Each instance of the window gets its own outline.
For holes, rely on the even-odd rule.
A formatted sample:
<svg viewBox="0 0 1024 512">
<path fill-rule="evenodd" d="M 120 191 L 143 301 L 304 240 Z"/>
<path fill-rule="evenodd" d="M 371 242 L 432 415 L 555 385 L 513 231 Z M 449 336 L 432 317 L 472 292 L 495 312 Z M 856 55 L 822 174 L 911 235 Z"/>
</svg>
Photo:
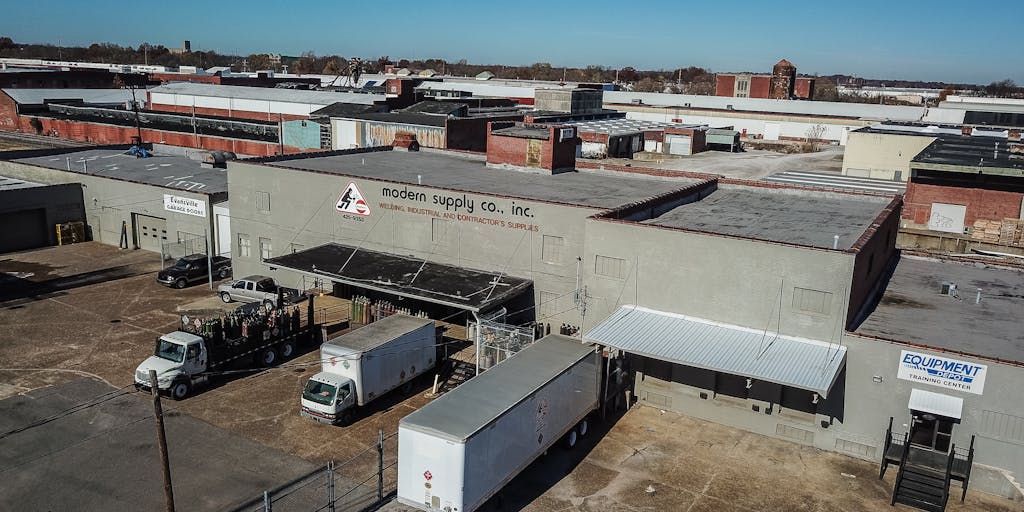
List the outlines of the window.
<svg viewBox="0 0 1024 512">
<path fill-rule="evenodd" d="M 559 294 L 552 292 L 541 291 L 539 295 L 538 314 L 538 320 L 548 319 L 554 316 L 558 313 L 557 304 L 557 299 L 559 298 Z"/>
<path fill-rule="evenodd" d="M 272 244 L 271 239 L 259 237 L 259 242 L 260 256 L 262 260 L 269 260 L 272 256 Z"/>
<path fill-rule="evenodd" d="M 250 235 L 238 233 L 238 257 L 249 258 L 251 255 L 251 242 L 249 236 Z"/>
<path fill-rule="evenodd" d="M 562 257 L 564 242 L 563 237 L 556 236 L 544 235 L 542 241 L 542 261 L 549 263 L 558 264 L 562 264 Z"/>
<path fill-rule="evenodd" d="M 432 218 L 432 222 L 431 241 L 434 243 L 446 243 L 451 222 L 448 219 Z"/>
<path fill-rule="evenodd" d="M 595 258 L 595 274 L 603 276 L 611 277 L 620 279 L 624 277 L 624 272 L 626 267 L 625 260 L 618 258 L 596 255 Z"/>
<path fill-rule="evenodd" d="M 255 197 L 256 207 L 257 211 L 265 213 L 269 213 L 271 211 L 270 200 L 270 193 L 262 191 L 255 191 Z"/>
<path fill-rule="evenodd" d="M 831 305 L 832 293 L 810 289 L 795 287 L 793 298 L 793 308 L 805 312 L 826 315 L 830 313 Z"/>
</svg>

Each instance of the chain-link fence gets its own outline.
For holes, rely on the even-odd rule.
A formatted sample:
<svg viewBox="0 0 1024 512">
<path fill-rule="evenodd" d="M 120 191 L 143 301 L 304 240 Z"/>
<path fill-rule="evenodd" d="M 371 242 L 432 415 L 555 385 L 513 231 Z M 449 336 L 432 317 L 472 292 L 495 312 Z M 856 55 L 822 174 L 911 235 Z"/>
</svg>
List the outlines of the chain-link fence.
<svg viewBox="0 0 1024 512">
<path fill-rule="evenodd" d="M 370 446 L 341 462 L 332 462 L 306 475 L 273 489 L 268 489 L 264 493 L 233 509 L 237 512 L 355 512 L 376 508 L 386 501 L 392 499 L 397 489 L 397 432 L 386 434 L 379 432 L 377 438 Z"/>
<path fill-rule="evenodd" d="M 477 322 L 471 320 L 467 322 L 467 337 L 475 342 L 480 351 L 479 358 L 479 365 L 481 370 L 489 368 L 501 362 L 534 342 L 535 334 L 533 327 L 511 325 L 487 320 L 481 320 L 477 331 Z"/>
<path fill-rule="evenodd" d="M 169 261 L 173 261 L 192 254 L 207 254 L 207 241 L 205 236 L 179 232 L 177 242 L 163 242 L 161 245 L 161 253 L 165 262 Z"/>
</svg>

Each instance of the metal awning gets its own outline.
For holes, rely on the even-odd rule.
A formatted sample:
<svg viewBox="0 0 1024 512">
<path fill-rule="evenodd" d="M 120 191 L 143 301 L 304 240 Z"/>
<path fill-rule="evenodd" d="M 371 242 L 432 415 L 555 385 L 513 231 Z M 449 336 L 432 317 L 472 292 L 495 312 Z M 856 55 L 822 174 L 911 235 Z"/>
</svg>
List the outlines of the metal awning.
<svg viewBox="0 0 1024 512">
<path fill-rule="evenodd" d="M 909 410 L 933 414 L 949 418 L 961 419 L 962 415 L 963 399 L 956 397 L 912 388 L 909 403 Z"/>
<path fill-rule="evenodd" d="M 494 272 L 488 272 L 432 262 L 414 257 L 397 255 L 334 243 L 319 246 L 263 261 L 272 269 L 282 268 L 356 287 L 475 312 L 481 312 L 498 306 L 532 287 L 532 280 L 517 278 Z"/>
<path fill-rule="evenodd" d="M 833 343 L 794 337 L 634 306 L 628 305 L 621 307 L 584 336 L 584 340 L 616 348 L 626 352 L 671 362 L 812 391 L 826 398 L 845 363 L 846 347 Z"/>
</svg>

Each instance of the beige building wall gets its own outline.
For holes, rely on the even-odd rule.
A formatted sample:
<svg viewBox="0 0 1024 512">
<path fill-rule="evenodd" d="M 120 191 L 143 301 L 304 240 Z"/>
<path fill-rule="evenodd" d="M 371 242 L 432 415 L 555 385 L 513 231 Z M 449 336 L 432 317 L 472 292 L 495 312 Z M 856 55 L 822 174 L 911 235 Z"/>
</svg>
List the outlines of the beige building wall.
<svg viewBox="0 0 1024 512">
<path fill-rule="evenodd" d="M 894 134 L 851 131 L 848 135 L 842 167 L 842 173 L 849 176 L 904 181 L 908 180 L 910 173 L 910 161 L 937 138 L 933 136 L 917 134 Z"/>
</svg>

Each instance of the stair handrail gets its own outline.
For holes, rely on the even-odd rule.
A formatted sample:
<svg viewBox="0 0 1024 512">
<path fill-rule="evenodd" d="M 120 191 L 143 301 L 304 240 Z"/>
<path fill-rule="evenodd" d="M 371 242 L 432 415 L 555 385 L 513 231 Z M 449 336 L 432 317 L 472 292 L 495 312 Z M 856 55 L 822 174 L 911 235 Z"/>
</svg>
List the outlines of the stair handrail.
<svg viewBox="0 0 1024 512">
<path fill-rule="evenodd" d="M 951 446 L 947 460 L 947 464 L 944 477 L 944 483 L 942 493 L 942 500 L 941 505 L 944 509 L 948 501 L 950 484 L 953 465 L 954 464 L 956 447 L 954 442 Z"/>
<path fill-rule="evenodd" d="M 966 469 L 964 479 L 962 483 L 962 489 L 961 502 L 964 502 L 973 465 L 974 451 L 975 435 L 972 435 L 966 463 Z"/>
<path fill-rule="evenodd" d="M 895 505 L 898 492 L 903 478 L 909 451 L 909 432 L 904 434 L 904 449 L 900 461 L 900 467 L 894 484 L 891 502 L 891 505 Z"/>
<path fill-rule="evenodd" d="M 879 480 L 883 479 L 886 470 L 888 465 L 888 461 L 887 457 L 889 448 L 891 446 L 892 430 L 893 417 L 890 417 L 883 442 L 883 447 L 879 473 Z"/>
</svg>

